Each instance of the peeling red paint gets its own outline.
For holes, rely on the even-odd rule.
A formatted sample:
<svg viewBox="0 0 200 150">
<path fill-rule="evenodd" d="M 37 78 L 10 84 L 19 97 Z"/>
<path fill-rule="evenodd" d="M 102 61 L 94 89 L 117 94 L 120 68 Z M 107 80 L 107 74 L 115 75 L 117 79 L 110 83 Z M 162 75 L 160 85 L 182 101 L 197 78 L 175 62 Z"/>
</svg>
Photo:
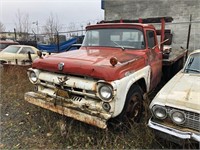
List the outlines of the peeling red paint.
<svg viewBox="0 0 200 150">
<path fill-rule="evenodd" d="M 135 51 L 127 50 L 123 51 L 119 48 L 112 48 L 98 47 L 98 49 L 94 47 L 83 47 L 77 52 L 78 51 L 74 51 L 63 53 L 57 54 L 49 56 L 43 59 L 37 59 L 32 65 L 33 68 L 35 68 L 54 72 L 78 75 L 89 76 L 96 78 L 103 79 L 107 81 L 111 81 L 123 78 L 125 73 L 126 72 L 130 70 L 137 70 L 146 66 L 145 59 L 146 55 L 145 52 L 141 52 L 140 50 L 133 50 Z M 118 64 L 114 67 L 110 64 L 110 60 L 114 55 L 118 60 Z M 65 65 L 63 71 L 61 72 L 58 69 L 58 64 L 62 61 Z"/>
</svg>

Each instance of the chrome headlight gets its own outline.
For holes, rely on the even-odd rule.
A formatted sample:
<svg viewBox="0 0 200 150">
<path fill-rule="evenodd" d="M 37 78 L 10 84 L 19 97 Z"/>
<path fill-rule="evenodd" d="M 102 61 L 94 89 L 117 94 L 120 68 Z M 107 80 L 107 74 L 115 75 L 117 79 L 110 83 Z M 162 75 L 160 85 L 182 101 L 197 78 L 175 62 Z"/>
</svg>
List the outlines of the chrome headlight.
<svg viewBox="0 0 200 150">
<path fill-rule="evenodd" d="M 29 78 L 34 82 L 38 81 L 37 80 L 37 77 L 35 73 L 36 72 L 31 71 L 30 74 Z"/>
<path fill-rule="evenodd" d="M 103 101 L 110 101 L 112 99 L 113 95 L 113 89 L 111 85 L 107 84 L 104 84 L 104 83 L 100 85 L 98 89 L 98 93 L 100 97 Z"/>
<path fill-rule="evenodd" d="M 38 80 L 38 72 L 33 70 L 28 70 L 28 73 L 27 71 L 29 79 L 31 83 L 36 84 L 36 83 Z"/>
<path fill-rule="evenodd" d="M 160 106 L 156 105 L 157 106 L 153 106 L 153 110 L 152 108 L 154 116 L 159 119 L 165 119 L 167 116 L 167 112 L 165 107 Z"/>
<path fill-rule="evenodd" d="M 173 122 L 177 124 L 183 124 L 185 121 L 185 113 L 177 110 L 172 110 L 170 114 L 170 116 Z"/>
</svg>

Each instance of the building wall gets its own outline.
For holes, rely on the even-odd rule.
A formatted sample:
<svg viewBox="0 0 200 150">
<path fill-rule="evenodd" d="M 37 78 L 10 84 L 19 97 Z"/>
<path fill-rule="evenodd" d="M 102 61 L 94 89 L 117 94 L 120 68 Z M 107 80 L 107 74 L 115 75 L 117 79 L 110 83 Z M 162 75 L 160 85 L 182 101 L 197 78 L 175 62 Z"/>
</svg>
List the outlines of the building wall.
<svg viewBox="0 0 200 150">
<path fill-rule="evenodd" d="M 188 29 L 190 17 L 190 13 L 192 16 L 192 21 L 190 41 L 189 46 L 189 50 L 200 49 L 200 0 L 104 0 L 105 20 L 126 19 L 133 19 L 153 17 L 170 16 L 174 18 L 173 24 L 169 24 L 165 27 L 172 29 L 173 37 L 173 42 L 172 47 L 175 48 L 180 48 L 180 46 L 186 48 L 187 42 Z"/>
<path fill-rule="evenodd" d="M 28 35 L 29 34 L 24 32 L 22 33 L 16 33 L 16 39 L 15 38 L 15 33 L 13 32 L 0 32 L 0 39 L 7 40 L 5 39 L 11 40 L 20 40 L 27 39 Z"/>
</svg>

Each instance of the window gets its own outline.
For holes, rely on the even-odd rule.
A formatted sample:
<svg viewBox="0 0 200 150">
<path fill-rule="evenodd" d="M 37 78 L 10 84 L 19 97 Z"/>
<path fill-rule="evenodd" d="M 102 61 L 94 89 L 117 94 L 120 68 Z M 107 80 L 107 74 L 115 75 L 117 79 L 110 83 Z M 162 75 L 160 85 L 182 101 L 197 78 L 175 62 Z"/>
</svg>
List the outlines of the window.
<svg viewBox="0 0 200 150">
<path fill-rule="evenodd" d="M 88 33 L 86 37 L 84 37 L 88 40 L 85 40 L 85 45 L 90 46 L 98 46 L 99 44 L 99 32 L 97 31 L 92 31 L 88 32 Z"/>
<path fill-rule="evenodd" d="M 154 31 L 149 30 L 145 33 L 147 33 L 147 38 L 148 46 L 149 48 L 153 48 L 155 45 L 155 36 Z"/>
<path fill-rule="evenodd" d="M 9 45 L 5 44 L 0 44 L 0 49 L 3 49 L 7 47 Z"/>
<path fill-rule="evenodd" d="M 17 53 L 20 48 L 20 47 L 13 46 L 9 46 L 5 48 L 2 52 L 15 53 Z"/>
<path fill-rule="evenodd" d="M 83 46 L 102 46 L 117 47 L 121 47 L 135 49 L 144 49 L 145 45 L 144 44 L 144 39 L 143 32 L 138 29 L 99 29 L 95 30 L 91 30 L 87 31 L 85 38 L 83 42 Z"/>
<path fill-rule="evenodd" d="M 187 73 L 187 72 L 196 73 L 200 73 L 200 60 L 199 62 L 200 58 L 200 53 L 195 53 L 197 54 L 193 54 L 189 57 L 191 58 L 188 58 L 189 62 L 188 60 L 186 67 L 184 71 Z"/>
<path fill-rule="evenodd" d="M 31 49 L 33 48 L 27 47 L 23 47 L 21 51 L 20 50 L 20 54 L 28 54 L 29 51 L 31 54 L 35 54 L 35 52 Z"/>
</svg>

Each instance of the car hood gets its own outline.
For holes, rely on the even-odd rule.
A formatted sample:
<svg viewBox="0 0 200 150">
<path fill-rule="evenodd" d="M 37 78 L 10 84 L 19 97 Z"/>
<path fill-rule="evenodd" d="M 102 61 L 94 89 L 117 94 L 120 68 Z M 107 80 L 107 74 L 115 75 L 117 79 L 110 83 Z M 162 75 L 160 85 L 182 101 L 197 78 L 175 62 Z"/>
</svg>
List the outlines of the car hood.
<svg viewBox="0 0 200 150">
<path fill-rule="evenodd" d="M 121 50 L 120 48 L 89 48 L 91 49 L 82 48 L 82 49 L 74 51 L 60 53 L 48 56 L 42 59 L 37 59 L 33 62 L 32 67 L 38 69 L 47 70 L 47 71 L 63 73 L 70 74 L 86 76 L 92 77 L 109 81 L 112 81 L 124 77 L 125 73 L 130 70 L 134 70 L 135 71 L 145 66 L 145 61 L 143 57 L 141 55 L 131 54 Z M 114 68 L 110 63 L 110 58 L 113 57 L 113 56 L 117 58 L 118 62 L 116 66 Z M 61 71 L 58 70 L 58 64 L 60 63 L 64 63 L 64 69 Z"/>
<path fill-rule="evenodd" d="M 170 80 L 161 90 L 154 99 L 151 104 L 152 107 L 154 104 L 158 104 L 176 108 L 190 111 L 194 111 L 198 113 L 200 113 L 200 74 L 186 74 L 181 71 Z"/>
</svg>

